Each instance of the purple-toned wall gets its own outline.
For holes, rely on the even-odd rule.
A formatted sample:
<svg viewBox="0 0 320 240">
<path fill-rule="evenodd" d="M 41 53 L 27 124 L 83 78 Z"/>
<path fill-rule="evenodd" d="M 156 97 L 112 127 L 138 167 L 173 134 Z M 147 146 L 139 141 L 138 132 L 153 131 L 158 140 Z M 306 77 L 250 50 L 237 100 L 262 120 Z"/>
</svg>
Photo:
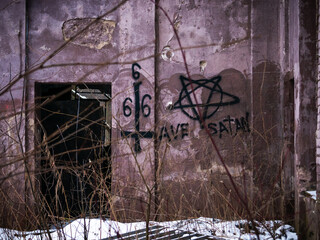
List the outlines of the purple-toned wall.
<svg viewBox="0 0 320 240">
<path fill-rule="evenodd" d="M 1 215 L 1 224 L 10 226 L 19 227 L 19 224 L 24 224 L 23 218 L 25 215 L 25 176 L 24 177 L 25 165 L 23 159 L 25 152 L 25 138 L 24 134 L 25 130 L 25 115 L 22 111 L 24 107 L 23 104 L 23 94 L 25 87 L 23 79 L 17 82 L 10 90 L 3 94 L 3 89 L 10 83 L 10 79 L 15 78 L 20 71 L 23 72 L 25 68 L 25 12 L 24 1 L 17 2 L 7 1 L 1 1 L 0 6 L 1 12 L 0 16 L 1 22 L 0 31 L 1 35 L 0 58 L 1 63 L 0 68 L 1 75 L 0 80 L 1 95 L 0 100 L 0 116 L 1 120 L 0 131 L 0 139 L 1 143 L 0 150 L 1 167 L 0 178 L 0 187 L 1 191 L 0 195 L 1 203 L 0 211 Z"/>
<path fill-rule="evenodd" d="M 11 159 L 22 159 L 2 168 L 2 193 L 12 192 L 21 198 L 15 204 L 19 205 L 25 202 L 32 210 L 40 185 L 33 173 L 39 166 L 39 133 L 35 83 L 111 83 L 112 111 L 111 153 L 112 169 L 111 195 L 109 202 L 112 206 L 111 216 L 121 220 L 144 219 L 150 216 L 162 220 L 200 216 L 230 218 L 249 215 L 245 207 L 251 208 L 251 214 L 261 213 L 267 218 L 290 216 L 296 203 L 296 213 L 300 191 L 311 189 L 316 182 L 316 78 L 315 29 L 310 27 L 308 13 L 315 18 L 316 14 L 312 10 L 315 6 L 298 1 L 267 1 L 229 0 L 207 1 L 190 0 L 184 1 L 155 1 L 136 0 L 128 1 L 42 1 L 27 0 L 17 3 L 5 2 L 0 4 L 1 18 L 1 74 L 0 88 L 2 142 L 1 159 L 5 165 Z M 98 17 L 98 21 L 70 42 L 72 35 Z M 24 112 L 18 118 L 2 116 L 12 113 L 13 108 L 20 110 L 21 102 Z M 19 68 L 32 71 L 24 77 L 19 79 Z M 8 180 L 8 171 L 13 170 L 22 172 Z M 6 88 L 11 79 L 16 80 L 11 88 L 12 94 Z M 18 136 L 15 120 L 21 122 Z"/>
</svg>

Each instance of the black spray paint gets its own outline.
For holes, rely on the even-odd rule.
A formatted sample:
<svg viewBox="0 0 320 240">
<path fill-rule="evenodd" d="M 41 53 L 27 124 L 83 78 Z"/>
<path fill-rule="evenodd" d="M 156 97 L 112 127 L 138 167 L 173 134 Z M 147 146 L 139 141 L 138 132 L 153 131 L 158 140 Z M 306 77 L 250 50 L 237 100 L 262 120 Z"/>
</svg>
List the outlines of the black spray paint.
<svg viewBox="0 0 320 240">
<path fill-rule="evenodd" d="M 135 66 L 141 69 L 141 67 L 138 63 L 134 63 L 133 65 L 132 63 L 132 77 L 133 77 L 135 81 L 133 84 L 135 101 L 134 100 L 135 106 L 135 115 L 134 113 L 135 119 L 135 130 L 134 132 L 126 131 L 122 131 L 121 134 L 122 137 L 130 137 L 134 139 L 135 141 L 134 149 L 136 153 L 141 152 L 140 138 L 153 138 L 154 134 L 154 132 L 150 131 L 140 131 L 140 112 L 142 109 L 142 114 L 144 117 L 148 117 L 151 113 L 151 109 L 149 105 L 145 104 L 145 100 L 148 98 L 150 100 L 152 99 L 150 95 L 149 94 L 145 94 L 142 98 L 141 105 L 141 109 L 140 106 L 140 85 L 143 83 L 140 81 L 136 81 L 140 78 L 140 73 L 137 71 L 135 71 Z M 130 98 L 126 98 L 123 103 L 123 110 L 124 116 L 128 117 L 131 116 L 132 112 L 130 106 L 126 104 L 129 100 L 132 104 L 132 99 Z"/>
<path fill-rule="evenodd" d="M 218 110 L 222 106 L 233 105 L 238 103 L 241 101 L 238 97 L 226 92 L 224 92 L 219 84 L 221 80 L 221 76 L 217 76 L 210 79 L 206 79 L 194 80 L 186 78 L 181 75 L 180 80 L 182 85 L 182 89 L 180 93 L 178 101 L 174 103 L 173 109 L 181 109 L 184 114 L 193 120 L 198 120 L 202 128 L 203 128 L 197 108 L 203 109 L 202 114 L 202 120 L 204 121 L 212 117 Z M 200 88 L 204 88 L 209 90 L 209 95 L 206 102 L 196 104 L 192 100 L 193 94 L 193 90 L 195 91 Z M 212 101 L 214 94 L 217 94 L 214 96 L 218 96 L 219 101 L 213 102 Z M 192 113 L 186 111 L 190 108 Z M 191 87 L 191 83 L 194 87 L 192 91 Z"/>
<path fill-rule="evenodd" d="M 222 139 L 223 134 L 229 134 L 233 136 L 238 135 L 236 134 L 240 131 L 245 132 L 250 132 L 249 119 L 249 114 L 247 111 L 246 116 L 247 117 L 235 118 L 231 118 L 229 115 L 224 119 L 218 122 L 210 123 L 208 123 L 208 127 L 211 132 L 212 135 L 218 135 L 220 139 L 221 137 Z"/>
<path fill-rule="evenodd" d="M 187 123 L 183 123 L 179 124 L 175 127 L 172 125 L 169 126 L 171 127 L 163 126 L 160 131 L 159 138 L 160 141 L 165 138 L 170 142 L 173 140 L 182 139 L 180 140 L 184 139 L 184 137 L 188 136 L 189 129 L 188 131 L 189 124 Z"/>
<path fill-rule="evenodd" d="M 190 80 L 180 75 L 180 80 L 182 85 L 182 89 L 180 93 L 178 101 L 174 105 L 173 109 L 181 109 L 183 113 L 191 119 L 200 121 L 200 117 L 196 108 L 200 106 L 203 110 L 203 120 L 211 118 L 218 110 L 222 106 L 233 105 L 238 103 L 241 101 L 238 97 L 223 91 L 219 83 L 221 81 L 221 77 L 217 76 L 210 79 Z M 153 138 L 156 134 L 152 131 L 140 131 L 140 112 L 145 119 L 151 115 L 151 109 L 149 105 L 145 103 L 148 100 L 152 100 L 152 97 L 148 94 L 144 94 L 140 102 L 140 87 L 142 82 L 137 80 L 140 78 L 140 72 L 135 70 L 135 67 L 141 70 L 141 66 L 137 63 L 132 64 L 132 76 L 135 81 L 133 84 L 134 92 L 134 124 L 135 129 L 133 132 L 127 131 L 121 131 L 121 137 L 129 137 L 134 139 L 134 151 L 138 153 L 141 152 L 140 138 Z M 212 135 L 218 135 L 221 139 L 223 135 L 228 134 L 234 137 L 239 131 L 246 132 L 250 132 L 249 119 L 249 113 L 246 113 L 246 117 L 236 118 L 231 118 L 229 115 L 224 119 L 218 122 L 211 122 L 207 125 Z M 174 140 L 180 140 L 189 135 L 189 123 L 179 123 L 176 127 L 173 125 L 160 127 L 158 136 L 159 140 L 166 139 L 170 142 Z M 191 84 L 194 84 L 194 91 L 200 88 L 205 88 L 210 90 L 208 98 L 206 102 L 197 104 L 192 101 L 192 97 L 193 91 L 189 89 Z M 128 103 L 133 103 L 132 98 L 128 97 L 123 102 L 123 113 L 125 117 L 130 117 L 132 114 L 132 110 Z M 212 100 L 214 94 L 218 94 L 219 101 L 213 102 Z M 191 113 L 186 111 L 187 108 L 191 109 Z M 199 125 L 203 128 L 202 124 Z"/>
</svg>

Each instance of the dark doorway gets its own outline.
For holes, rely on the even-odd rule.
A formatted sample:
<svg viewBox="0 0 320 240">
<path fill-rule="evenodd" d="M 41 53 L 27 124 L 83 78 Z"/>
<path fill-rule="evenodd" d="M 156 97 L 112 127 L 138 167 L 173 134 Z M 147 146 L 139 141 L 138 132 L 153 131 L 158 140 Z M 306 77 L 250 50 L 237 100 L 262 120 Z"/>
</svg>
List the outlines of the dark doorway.
<svg viewBox="0 0 320 240">
<path fill-rule="evenodd" d="M 74 217 L 82 215 L 96 215 L 107 214 L 108 202 L 111 182 L 110 143 L 110 124 L 111 119 L 110 96 L 111 90 L 110 85 L 102 84 L 83 84 L 79 85 L 67 84 L 54 84 L 36 83 L 37 103 L 40 107 L 37 113 L 41 143 L 41 155 L 40 166 L 42 171 L 40 179 L 41 191 L 47 206 L 46 211 L 51 215 L 63 217 Z"/>
</svg>

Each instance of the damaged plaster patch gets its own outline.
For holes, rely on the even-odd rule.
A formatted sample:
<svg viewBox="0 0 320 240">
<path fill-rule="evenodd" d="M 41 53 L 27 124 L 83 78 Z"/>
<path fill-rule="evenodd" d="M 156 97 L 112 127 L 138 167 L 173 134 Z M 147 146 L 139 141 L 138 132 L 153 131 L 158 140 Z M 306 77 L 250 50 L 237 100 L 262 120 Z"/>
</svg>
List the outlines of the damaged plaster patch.
<svg viewBox="0 0 320 240">
<path fill-rule="evenodd" d="M 203 60 L 202 59 L 199 63 L 200 67 L 200 73 L 203 73 L 207 65 L 207 61 Z"/>
<path fill-rule="evenodd" d="M 107 45 L 111 42 L 114 29 L 116 24 L 114 21 L 101 19 L 98 20 L 93 18 L 77 18 L 68 20 L 63 23 L 62 30 L 63 36 L 65 41 L 69 41 L 72 37 L 76 36 L 77 37 L 70 42 L 74 44 L 91 48 L 100 49 Z M 81 32 L 85 27 L 92 23 L 85 31 Z M 78 36 L 75 35 L 79 34 Z"/>
<path fill-rule="evenodd" d="M 174 55 L 174 51 L 172 50 L 170 46 L 165 46 L 162 50 L 161 55 L 162 59 L 166 61 L 171 61 Z"/>
<path fill-rule="evenodd" d="M 45 45 L 44 45 L 40 47 L 41 50 L 45 51 L 49 51 L 52 49 L 50 48 Z"/>
</svg>

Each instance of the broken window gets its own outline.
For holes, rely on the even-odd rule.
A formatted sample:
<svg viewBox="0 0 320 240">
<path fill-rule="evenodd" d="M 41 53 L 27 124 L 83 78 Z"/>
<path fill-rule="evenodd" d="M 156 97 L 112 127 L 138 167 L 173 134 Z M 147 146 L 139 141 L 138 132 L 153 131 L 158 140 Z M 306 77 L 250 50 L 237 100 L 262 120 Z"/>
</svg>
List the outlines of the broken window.
<svg viewBox="0 0 320 240">
<path fill-rule="evenodd" d="M 111 182 L 111 167 L 110 156 L 111 148 L 110 144 L 111 134 L 111 84 L 64 84 L 36 83 L 36 103 L 39 107 L 37 111 L 38 128 L 37 129 L 38 141 L 41 145 L 40 164 L 41 171 L 40 178 L 40 187 L 42 195 L 47 204 L 47 213 L 56 216 L 73 217 L 85 214 L 96 214 L 107 213 L 108 199 Z"/>
</svg>

